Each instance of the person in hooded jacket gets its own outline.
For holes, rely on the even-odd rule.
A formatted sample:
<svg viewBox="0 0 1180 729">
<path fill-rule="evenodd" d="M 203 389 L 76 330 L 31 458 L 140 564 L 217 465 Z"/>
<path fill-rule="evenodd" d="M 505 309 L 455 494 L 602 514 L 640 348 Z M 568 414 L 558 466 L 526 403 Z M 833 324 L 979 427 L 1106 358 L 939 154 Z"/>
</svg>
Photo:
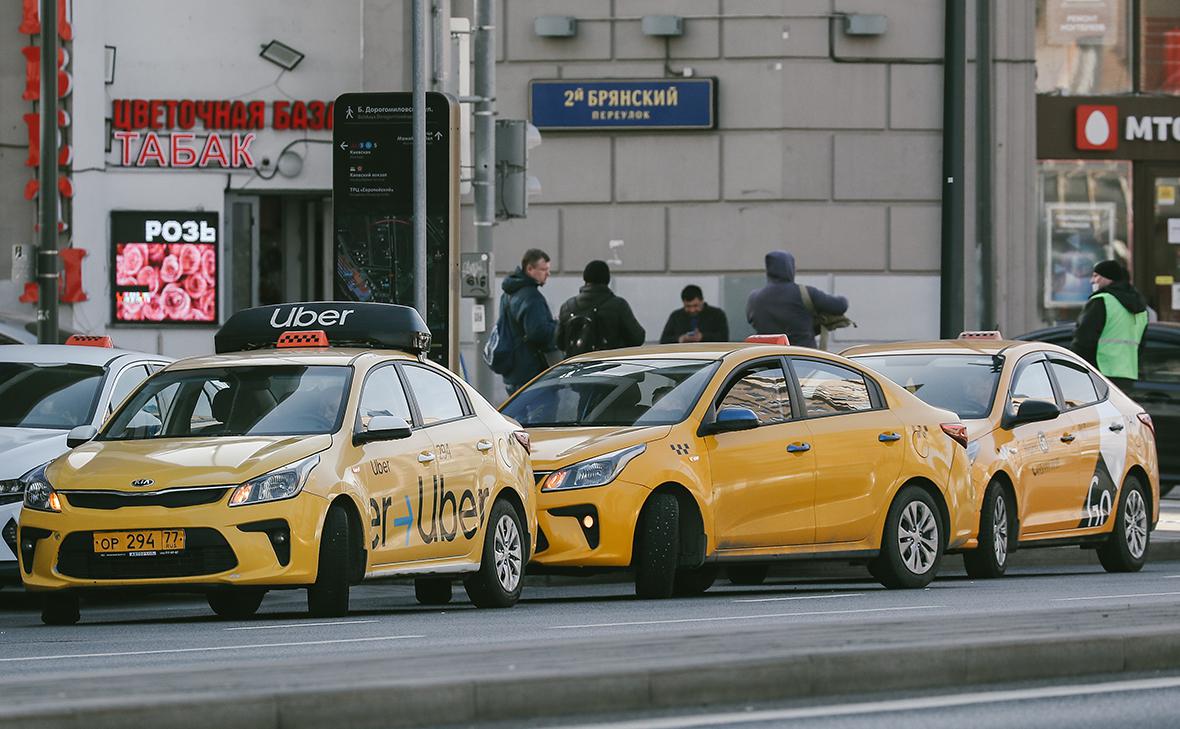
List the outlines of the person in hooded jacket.
<svg viewBox="0 0 1180 729">
<path fill-rule="evenodd" d="M 577 295 L 567 300 L 562 306 L 559 313 L 556 338 L 557 346 L 568 356 L 585 352 L 641 345 L 645 342 L 646 333 L 635 317 L 627 301 L 608 288 L 611 276 L 609 266 L 602 260 L 593 260 L 585 266 L 583 274 L 584 284 Z"/>
<path fill-rule="evenodd" d="M 795 282 L 795 258 L 791 253 L 779 250 L 767 253 L 765 259 L 767 285 L 752 292 L 748 298 L 746 310 L 748 320 L 758 334 L 786 334 L 791 345 L 815 348 L 818 329 L 813 315 L 804 302 L 800 285 Z M 848 302 L 845 297 L 828 294 L 808 285 L 807 291 L 816 312 L 839 315 L 847 312 Z"/>
<path fill-rule="evenodd" d="M 1093 292 L 1079 317 L 1070 349 L 1096 367 L 1123 390 L 1138 379 L 1140 358 L 1148 316 L 1146 302 L 1130 283 L 1127 272 L 1120 263 L 1114 260 L 1104 260 L 1095 264 L 1091 278 Z"/>
<path fill-rule="evenodd" d="M 502 295 L 500 307 L 500 317 L 508 316 L 517 343 L 511 371 L 503 376 L 507 390 L 510 395 L 548 367 L 546 353 L 553 350 L 554 334 L 556 326 L 547 302 L 539 290 L 550 276 L 550 256 L 540 249 L 529 249 L 524 254 L 520 266 L 502 282 Z"/>
</svg>

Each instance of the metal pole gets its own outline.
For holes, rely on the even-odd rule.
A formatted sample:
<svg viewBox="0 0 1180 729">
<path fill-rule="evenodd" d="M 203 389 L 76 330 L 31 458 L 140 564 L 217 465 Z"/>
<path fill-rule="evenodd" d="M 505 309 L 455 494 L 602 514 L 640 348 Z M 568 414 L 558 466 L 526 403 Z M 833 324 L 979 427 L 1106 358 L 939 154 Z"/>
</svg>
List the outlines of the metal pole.
<svg viewBox="0 0 1180 729">
<path fill-rule="evenodd" d="M 476 234 L 476 252 L 488 254 L 492 261 L 495 218 L 495 97 L 496 93 L 495 70 L 495 0 L 475 0 L 473 93 L 477 99 L 474 109 L 473 191 L 475 200 L 474 215 Z M 494 293 L 488 297 L 474 300 L 475 305 L 485 307 L 485 331 L 476 334 L 477 352 L 482 352 L 494 323 L 495 312 L 491 311 Z M 480 358 L 476 357 L 475 384 L 477 389 L 486 396 L 491 396 L 494 385 L 494 376 Z"/>
<path fill-rule="evenodd" d="M 977 126 L 976 143 L 976 230 L 979 259 L 979 323 L 981 329 L 993 329 L 996 325 L 994 299 L 993 251 L 992 128 L 992 89 L 991 0 L 977 0 L 976 79 L 976 122 Z"/>
<path fill-rule="evenodd" d="M 413 0 L 412 37 L 413 161 L 413 189 L 414 193 L 413 230 L 415 284 L 415 306 L 425 321 L 429 320 L 427 308 L 426 235 L 427 208 L 426 171 L 426 123 L 425 77 L 426 57 L 425 40 L 426 0 Z"/>
<path fill-rule="evenodd" d="M 40 62 L 41 74 L 40 97 L 40 137 L 41 145 L 39 193 L 40 207 L 40 244 L 37 257 L 38 305 L 38 342 L 58 344 L 58 300 L 57 159 L 58 155 L 57 132 L 57 55 L 57 0 L 40 0 L 41 32 L 40 36 L 41 50 Z"/>
<path fill-rule="evenodd" d="M 942 198 L 940 322 L 941 336 L 948 338 L 955 337 L 964 326 L 964 214 L 965 198 L 963 189 L 965 120 L 965 0 L 946 0 L 944 64 Z"/>
</svg>

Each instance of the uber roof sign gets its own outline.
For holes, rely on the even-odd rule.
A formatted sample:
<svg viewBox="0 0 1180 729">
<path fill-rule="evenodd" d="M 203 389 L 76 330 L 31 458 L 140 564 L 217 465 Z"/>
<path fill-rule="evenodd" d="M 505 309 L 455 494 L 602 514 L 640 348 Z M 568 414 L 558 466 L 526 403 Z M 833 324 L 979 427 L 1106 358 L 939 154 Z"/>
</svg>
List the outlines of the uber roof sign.
<svg viewBox="0 0 1180 729">
<path fill-rule="evenodd" d="M 215 335 L 215 352 L 222 353 L 275 347 L 280 333 L 292 331 L 324 330 L 331 346 L 392 349 L 421 353 L 429 348 L 430 332 L 416 310 L 410 307 L 392 304 L 351 302 L 308 302 L 257 307 L 236 312 Z"/>
</svg>

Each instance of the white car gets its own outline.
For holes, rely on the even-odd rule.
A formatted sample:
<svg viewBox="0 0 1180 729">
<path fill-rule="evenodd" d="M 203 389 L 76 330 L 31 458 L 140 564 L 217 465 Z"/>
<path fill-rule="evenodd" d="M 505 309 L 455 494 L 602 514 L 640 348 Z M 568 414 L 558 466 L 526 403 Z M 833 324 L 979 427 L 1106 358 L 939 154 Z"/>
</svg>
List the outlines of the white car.
<svg viewBox="0 0 1180 729">
<path fill-rule="evenodd" d="M 23 499 L 22 476 L 68 450 L 67 433 L 79 424 L 99 427 L 116 406 L 141 383 L 172 360 L 165 356 L 114 349 L 108 337 L 72 336 L 66 345 L 11 345 L 0 348 L 0 513 L 0 583 L 21 583 L 17 566 L 17 523 Z"/>
</svg>

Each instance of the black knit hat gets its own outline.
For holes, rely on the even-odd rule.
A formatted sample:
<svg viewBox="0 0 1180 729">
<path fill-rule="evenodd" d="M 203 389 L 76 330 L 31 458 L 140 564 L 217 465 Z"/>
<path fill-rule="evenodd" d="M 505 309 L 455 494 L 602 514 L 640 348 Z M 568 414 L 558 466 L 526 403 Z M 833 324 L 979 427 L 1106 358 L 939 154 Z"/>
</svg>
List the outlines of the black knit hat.
<svg viewBox="0 0 1180 729">
<path fill-rule="evenodd" d="M 600 284 L 604 285 L 609 284 L 611 276 L 607 263 L 601 260 L 591 260 L 585 267 L 583 273 L 583 280 L 589 284 Z"/>
<path fill-rule="evenodd" d="M 1124 281 L 1127 277 L 1126 271 L 1118 261 L 1112 259 L 1098 262 L 1094 267 L 1093 271 L 1101 276 L 1115 282 Z"/>
</svg>

